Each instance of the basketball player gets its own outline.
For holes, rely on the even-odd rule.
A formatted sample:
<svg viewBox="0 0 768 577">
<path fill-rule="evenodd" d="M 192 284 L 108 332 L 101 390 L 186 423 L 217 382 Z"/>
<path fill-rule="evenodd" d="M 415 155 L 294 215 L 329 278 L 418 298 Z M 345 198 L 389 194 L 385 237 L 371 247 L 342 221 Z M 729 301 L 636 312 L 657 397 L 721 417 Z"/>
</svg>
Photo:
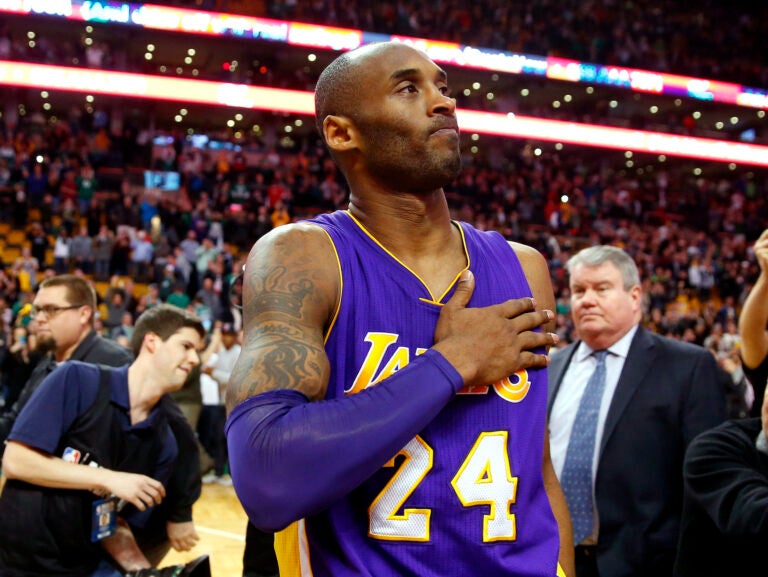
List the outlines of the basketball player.
<svg viewBox="0 0 768 577">
<path fill-rule="evenodd" d="M 451 220 L 442 187 L 457 177 L 461 166 L 455 102 L 449 95 L 446 74 L 421 52 L 399 43 L 371 45 L 342 55 L 322 73 L 316 88 L 316 113 L 321 134 L 351 187 L 350 209 L 277 229 L 257 242 L 248 259 L 244 284 L 244 348 L 229 382 L 227 435 L 234 486 L 254 525 L 264 530 L 280 530 L 275 543 L 282 574 L 322 577 L 375 576 L 514 575 L 518 577 L 573 575 L 570 525 L 564 500 L 551 466 L 545 429 L 547 348 L 557 342 L 552 327 L 554 299 L 544 258 L 536 251 Z"/>
</svg>

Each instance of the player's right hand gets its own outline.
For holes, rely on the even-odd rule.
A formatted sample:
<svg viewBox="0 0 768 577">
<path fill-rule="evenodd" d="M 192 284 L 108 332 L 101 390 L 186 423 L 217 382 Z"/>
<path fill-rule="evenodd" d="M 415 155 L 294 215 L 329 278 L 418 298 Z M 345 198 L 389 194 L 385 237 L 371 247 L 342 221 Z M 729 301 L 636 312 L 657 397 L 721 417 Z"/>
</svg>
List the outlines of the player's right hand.
<svg viewBox="0 0 768 577">
<path fill-rule="evenodd" d="M 462 276 L 452 297 L 443 307 L 436 327 L 434 349 L 438 350 L 457 370 L 462 376 L 466 385 L 488 385 L 525 368 L 548 366 L 549 358 L 541 349 L 554 345 L 558 339 L 555 334 L 535 330 L 554 318 L 554 312 L 547 310 L 535 311 L 535 301 L 531 298 L 512 299 L 496 305 L 478 308 L 466 308 L 474 290 L 474 276 L 467 270 Z"/>
</svg>

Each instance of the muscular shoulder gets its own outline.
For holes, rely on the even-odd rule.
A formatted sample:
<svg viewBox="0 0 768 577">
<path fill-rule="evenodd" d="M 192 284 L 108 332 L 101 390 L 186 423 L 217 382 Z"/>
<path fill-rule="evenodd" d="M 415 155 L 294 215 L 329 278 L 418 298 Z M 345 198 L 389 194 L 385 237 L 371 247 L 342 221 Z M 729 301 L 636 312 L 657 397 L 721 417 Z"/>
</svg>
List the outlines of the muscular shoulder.
<svg viewBox="0 0 768 577">
<path fill-rule="evenodd" d="M 298 246 L 304 246 L 309 250 L 321 254 L 326 252 L 332 257 L 332 245 L 325 230 L 317 224 L 310 222 L 299 222 L 283 225 L 275 228 L 261 238 L 254 247 L 254 249 L 270 247 L 279 248 L 285 246 L 293 247 Z"/>
<path fill-rule="evenodd" d="M 324 336 L 336 309 L 341 285 L 338 261 L 332 242 L 323 229 L 313 224 L 282 225 L 258 241 L 248 257 L 243 282 L 243 322 L 244 328 L 242 352 L 231 374 L 227 396 L 229 408 L 251 396 L 275 389 L 295 389 L 311 399 L 323 397 L 330 367 L 324 350 Z"/>
<path fill-rule="evenodd" d="M 510 241 L 509 245 L 515 252 L 520 262 L 534 297 L 539 304 L 539 308 L 545 308 L 554 311 L 555 303 L 554 295 L 549 271 L 547 263 L 543 255 L 537 250 L 530 246 Z"/>
<path fill-rule="evenodd" d="M 300 298 L 311 292 L 311 300 L 321 307 L 329 307 L 329 313 L 337 301 L 340 275 L 338 262 L 334 247 L 327 233 L 319 226 L 309 223 L 294 223 L 281 226 L 273 230 L 258 241 L 250 253 L 246 267 L 246 292 L 249 287 L 256 293 L 268 294 L 279 287 Z"/>
<path fill-rule="evenodd" d="M 528 245 L 512 241 L 508 241 L 509 246 L 514 250 L 524 267 L 529 266 L 540 266 L 547 267 L 546 262 L 542 254 L 536 249 Z"/>
</svg>

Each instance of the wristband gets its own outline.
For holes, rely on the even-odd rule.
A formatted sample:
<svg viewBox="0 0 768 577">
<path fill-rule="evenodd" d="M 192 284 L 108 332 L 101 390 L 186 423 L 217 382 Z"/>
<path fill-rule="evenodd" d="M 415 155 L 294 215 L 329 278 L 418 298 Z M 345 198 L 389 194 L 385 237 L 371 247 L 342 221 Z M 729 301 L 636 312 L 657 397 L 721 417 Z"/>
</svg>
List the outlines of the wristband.
<svg viewBox="0 0 768 577">
<path fill-rule="evenodd" d="M 301 393 L 291 390 L 274 390 L 250 398 L 236 406 L 226 424 L 230 471 L 237 494 L 254 526 L 265 531 L 280 530 L 294 521 L 322 510 L 357 487 L 407 444 L 410 439 L 430 423 L 463 385 L 463 379 L 451 364 L 437 351 L 430 349 L 393 375 L 360 393 L 342 398 L 311 402 Z"/>
</svg>

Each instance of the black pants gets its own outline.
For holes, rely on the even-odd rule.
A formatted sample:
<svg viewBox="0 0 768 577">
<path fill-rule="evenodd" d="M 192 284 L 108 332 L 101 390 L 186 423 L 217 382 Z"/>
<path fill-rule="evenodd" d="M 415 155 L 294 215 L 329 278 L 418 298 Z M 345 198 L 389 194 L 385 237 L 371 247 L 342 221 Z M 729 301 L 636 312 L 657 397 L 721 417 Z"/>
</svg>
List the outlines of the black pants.
<svg viewBox="0 0 768 577">
<path fill-rule="evenodd" d="M 249 522 L 247 526 L 246 534 L 245 547 L 243 558 L 243 577 L 277 577 L 279 574 L 277 561 L 274 549 L 274 534 L 261 531 L 254 526 Z"/>
<path fill-rule="evenodd" d="M 197 428 L 199 439 L 206 452 L 213 458 L 215 474 L 220 476 L 224 474 L 228 459 L 226 440 L 224 429 L 226 418 L 226 410 L 224 405 L 203 405 L 201 410 Z"/>
</svg>

